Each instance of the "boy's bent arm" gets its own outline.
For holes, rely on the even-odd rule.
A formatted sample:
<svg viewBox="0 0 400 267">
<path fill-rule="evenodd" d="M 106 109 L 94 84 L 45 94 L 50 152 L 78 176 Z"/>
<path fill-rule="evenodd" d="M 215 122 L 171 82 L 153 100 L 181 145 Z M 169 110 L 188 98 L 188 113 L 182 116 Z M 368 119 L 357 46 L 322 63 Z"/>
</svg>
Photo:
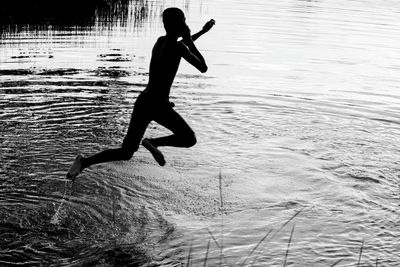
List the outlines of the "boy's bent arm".
<svg viewBox="0 0 400 267">
<path fill-rule="evenodd" d="M 179 43 L 180 52 L 182 57 L 188 62 L 199 70 L 200 72 L 205 73 L 208 69 L 208 68 L 204 59 L 200 52 L 199 52 L 191 39 L 186 39 L 184 43 L 188 46 L 186 47 L 183 43 Z"/>
<path fill-rule="evenodd" d="M 205 33 L 207 32 L 203 30 L 203 29 L 198 32 L 192 35 L 191 36 L 191 40 L 194 42 L 195 41 L 201 36 Z M 188 46 L 190 44 L 186 43 L 189 41 L 185 39 L 186 40 L 182 39 L 181 42 L 185 43 L 184 44 Z"/>
<path fill-rule="evenodd" d="M 206 23 L 205 24 L 201 30 L 195 34 L 192 35 L 191 38 L 194 42 L 195 41 L 201 36 L 209 31 L 215 24 L 215 20 L 213 19 L 212 19 Z M 185 44 L 187 45 L 189 45 L 185 43 L 186 40 L 183 40 Z"/>
<path fill-rule="evenodd" d="M 193 42 L 194 41 L 195 41 L 206 32 L 202 30 L 200 30 L 200 31 L 195 34 L 194 33 L 191 37 Z"/>
</svg>

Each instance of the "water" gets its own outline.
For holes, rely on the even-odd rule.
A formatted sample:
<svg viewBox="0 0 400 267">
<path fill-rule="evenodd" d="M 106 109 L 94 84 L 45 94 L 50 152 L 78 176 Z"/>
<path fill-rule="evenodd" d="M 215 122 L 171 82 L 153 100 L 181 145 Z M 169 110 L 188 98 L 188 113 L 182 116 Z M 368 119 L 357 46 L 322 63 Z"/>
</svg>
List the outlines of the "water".
<svg viewBox="0 0 400 267">
<path fill-rule="evenodd" d="M 121 1 L 111 4 L 101 1 L 90 1 L 79 9 L 76 2 L 60 7 L 47 3 L 46 8 L 28 5 L 25 9 L 7 5 L 1 12 L 0 97 L 1 165 L 0 169 L 1 211 L 0 265 L 11 264 L 69 266 L 91 265 L 176 266 L 190 262 L 191 266 L 215 265 L 236 266 L 267 266 L 283 265 L 294 266 L 355 266 L 396 266 L 400 265 L 399 220 L 399 174 L 400 152 L 398 145 L 400 130 L 398 79 L 400 73 L 398 39 L 400 3 L 393 1 L 259 1 L 204 1 Z M 83 173 L 73 185 L 64 176 L 77 152 L 88 155 L 120 144 L 127 128 L 133 103 L 146 85 L 151 48 L 163 29 L 159 15 L 167 6 L 178 6 L 184 10 L 193 33 L 212 17 L 217 21 L 215 28 L 196 42 L 209 64 L 209 71 L 202 75 L 186 63 L 182 63 L 170 96 L 178 111 L 196 131 L 199 144 L 189 149 L 164 148 L 168 166 L 158 167 L 148 152 L 141 148 L 130 161 L 94 166 Z M 161 127 L 152 123 L 145 136 L 159 136 L 168 132 Z"/>
</svg>

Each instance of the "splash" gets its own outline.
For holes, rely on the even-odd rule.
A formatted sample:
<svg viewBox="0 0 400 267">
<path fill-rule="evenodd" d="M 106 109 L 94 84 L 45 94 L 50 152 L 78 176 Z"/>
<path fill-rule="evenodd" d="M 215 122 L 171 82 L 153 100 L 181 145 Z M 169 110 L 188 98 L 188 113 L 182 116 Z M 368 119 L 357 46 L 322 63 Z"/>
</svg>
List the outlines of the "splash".
<svg viewBox="0 0 400 267">
<path fill-rule="evenodd" d="M 69 199 L 69 195 L 66 193 L 70 190 L 67 189 L 71 189 L 73 183 L 71 181 L 70 184 L 66 179 L 64 186 L 64 191 L 62 199 L 55 213 L 52 217 L 50 221 L 50 223 L 55 225 L 59 225 L 63 217 L 62 215 L 66 213 L 63 212 L 64 203 L 66 203 Z M 69 187 L 68 185 L 69 184 Z"/>
</svg>

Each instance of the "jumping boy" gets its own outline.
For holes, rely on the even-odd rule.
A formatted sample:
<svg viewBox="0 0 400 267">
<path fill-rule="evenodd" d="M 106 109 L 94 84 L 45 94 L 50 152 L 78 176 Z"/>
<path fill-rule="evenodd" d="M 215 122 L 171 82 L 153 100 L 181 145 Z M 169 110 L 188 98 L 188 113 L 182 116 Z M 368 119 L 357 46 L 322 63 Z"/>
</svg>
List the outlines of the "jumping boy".
<svg viewBox="0 0 400 267">
<path fill-rule="evenodd" d="M 203 73 L 207 71 L 207 66 L 203 57 L 196 47 L 194 41 L 213 27 L 215 21 L 211 20 L 206 23 L 201 31 L 191 36 L 190 30 L 185 21 L 184 13 L 179 8 L 169 8 L 163 11 L 163 23 L 166 31 L 166 35 L 159 38 L 155 44 L 152 53 L 150 65 L 148 86 L 145 89 L 138 97 L 135 103 L 128 130 L 121 147 L 114 149 L 108 149 L 89 157 L 85 157 L 78 155 L 72 165 L 66 176 L 70 179 L 75 180 L 76 176 L 86 168 L 95 164 L 113 161 L 129 160 L 138 149 L 141 140 L 149 123 L 154 121 L 171 130 L 173 134 L 168 136 L 152 139 L 143 139 L 142 144 L 152 155 L 159 165 L 164 166 L 166 162 L 163 155 L 158 147 L 162 146 L 185 147 L 190 147 L 196 144 L 196 139 L 195 134 L 191 128 L 179 114 L 173 109 L 173 105 L 169 100 L 170 89 L 179 66 L 182 57 L 201 72 Z M 182 41 L 178 41 L 178 37 L 182 37 Z"/>
</svg>

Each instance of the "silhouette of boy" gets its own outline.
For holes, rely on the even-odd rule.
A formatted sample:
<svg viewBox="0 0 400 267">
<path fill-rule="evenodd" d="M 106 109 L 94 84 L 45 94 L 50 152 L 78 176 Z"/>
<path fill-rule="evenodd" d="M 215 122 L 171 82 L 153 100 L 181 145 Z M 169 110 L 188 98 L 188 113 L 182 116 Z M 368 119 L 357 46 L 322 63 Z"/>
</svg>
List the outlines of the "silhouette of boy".
<svg viewBox="0 0 400 267">
<path fill-rule="evenodd" d="M 135 103 L 128 130 L 121 147 L 114 149 L 108 149 L 89 157 L 84 157 L 78 154 L 66 176 L 74 181 L 76 176 L 86 168 L 92 165 L 112 161 L 129 160 L 138 149 L 141 140 L 149 123 L 154 121 L 171 130 L 173 134 L 168 136 L 152 139 L 144 138 L 142 144 L 152 155 L 159 165 L 164 166 L 166 162 L 158 146 L 190 147 L 196 144 L 196 139 L 195 134 L 191 128 L 179 114 L 173 109 L 173 105 L 169 100 L 170 89 L 179 66 L 180 61 L 182 57 L 201 72 L 203 73 L 207 71 L 207 66 L 203 57 L 196 47 L 194 41 L 212 28 L 215 23 L 215 20 L 210 20 L 203 26 L 202 30 L 192 36 L 190 30 L 185 21 L 184 13 L 179 8 L 169 8 L 163 11 L 163 23 L 167 35 L 159 37 L 153 48 L 151 58 L 148 84 L 144 91 L 139 95 Z M 182 41 L 178 41 L 178 37 L 182 37 Z"/>
</svg>

